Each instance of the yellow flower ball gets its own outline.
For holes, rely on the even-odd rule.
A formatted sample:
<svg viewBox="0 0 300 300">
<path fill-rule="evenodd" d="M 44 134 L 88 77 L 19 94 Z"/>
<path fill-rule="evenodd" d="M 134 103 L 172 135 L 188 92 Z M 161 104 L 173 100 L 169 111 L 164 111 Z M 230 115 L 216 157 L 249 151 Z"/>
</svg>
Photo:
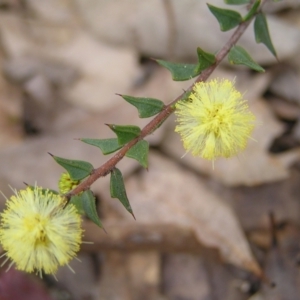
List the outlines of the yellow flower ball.
<svg viewBox="0 0 300 300">
<path fill-rule="evenodd" d="M 234 82 L 224 79 L 215 79 L 208 82 L 202 82 L 196 83 L 188 100 L 182 100 L 177 103 L 175 112 L 178 124 L 175 129 L 181 136 L 183 142 L 184 148 L 195 156 L 199 156 L 205 159 L 214 160 L 219 157 L 232 157 L 245 148 L 248 140 L 254 127 L 255 116 L 250 111 L 246 100 L 244 100 L 240 92 L 235 89 Z"/>
<path fill-rule="evenodd" d="M 0 235 L 0 242 L 6 253 L 7 258 L 12 260 L 11 265 L 15 264 L 16 268 L 30 273 L 35 271 L 42 276 L 42 270 L 47 274 L 54 274 L 59 266 L 66 265 L 74 257 L 79 250 L 82 239 L 81 219 L 77 212 L 76 208 L 71 204 L 64 207 L 64 199 L 60 196 L 49 191 L 37 187 L 33 188 L 28 187 L 24 190 L 16 191 L 14 195 L 9 199 L 7 199 L 6 208 L 1 214 Z"/>
</svg>

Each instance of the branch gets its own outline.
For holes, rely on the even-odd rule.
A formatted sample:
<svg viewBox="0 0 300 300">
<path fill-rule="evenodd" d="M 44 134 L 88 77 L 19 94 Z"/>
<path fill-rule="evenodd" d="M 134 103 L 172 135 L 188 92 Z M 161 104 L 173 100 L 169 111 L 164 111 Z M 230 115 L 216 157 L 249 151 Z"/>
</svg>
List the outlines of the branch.
<svg viewBox="0 0 300 300">
<path fill-rule="evenodd" d="M 128 150 L 132 148 L 135 144 L 156 130 L 169 116 L 175 109 L 174 104 L 181 99 L 187 93 L 191 92 L 195 83 L 200 82 L 206 81 L 211 74 L 225 57 L 229 53 L 230 49 L 234 46 L 245 31 L 249 25 L 252 19 L 241 23 L 237 28 L 226 44 L 223 46 L 216 56 L 216 62 L 201 73 L 190 87 L 169 104 L 165 106 L 163 110 L 146 125 L 142 130 L 140 135 L 128 143 L 111 158 L 105 163 L 101 166 L 93 171 L 91 175 L 85 180 L 78 185 L 75 189 L 64 195 L 68 199 L 77 194 L 90 188 L 91 185 L 99 178 L 105 176 L 110 173 L 112 169 L 116 166 L 119 161 L 124 157 Z"/>
<path fill-rule="evenodd" d="M 106 227 L 108 228 L 110 235 L 99 231 L 97 225 L 89 221 L 84 221 L 84 239 L 93 244 L 82 244 L 82 250 L 88 252 L 93 252 L 117 250 L 130 251 L 147 251 L 152 250 L 166 252 L 181 252 L 202 253 L 205 248 L 197 239 L 194 233 L 189 229 L 171 224 L 156 224 L 142 223 L 136 226 L 136 224 L 124 221 L 108 223 L 106 221 Z"/>
</svg>

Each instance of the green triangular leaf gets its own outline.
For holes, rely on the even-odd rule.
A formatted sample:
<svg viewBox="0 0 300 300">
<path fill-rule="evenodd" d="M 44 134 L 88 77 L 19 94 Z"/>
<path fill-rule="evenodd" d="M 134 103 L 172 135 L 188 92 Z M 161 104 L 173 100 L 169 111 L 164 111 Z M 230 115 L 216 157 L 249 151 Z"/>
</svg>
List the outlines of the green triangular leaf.
<svg viewBox="0 0 300 300">
<path fill-rule="evenodd" d="M 148 160 L 149 144 L 147 141 L 143 140 L 140 141 L 128 151 L 127 150 L 126 156 L 130 158 L 132 158 L 136 160 L 145 168 L 149 167 L 148 166 Z"/>
<path fill-rule="evenodd" d="M 277 56 L 276 51 L 272 43 L 268 28 L 267 21 L 265 15 L 262 13 L 258 13 L 255 19 L 254 26 L 255 38 L 257 43 L 263 43 L 276 58 Z"/>
<path fill-rule="evenodd" d="M 207 68 L 215 63 L 215 55 L 205 51 L 198 47 L 197 49 L 198 59 L 198 66 L 197 71 L 200 73 Z"/>
<path fill-rule="evenodd" d="M 244 21 L 248 21 L 249 20 L 257 13 L 258 9 L 260 6 L 261 0 L 256 0 L 247 14 L 243 19 Z"/>
<path fill-rule="evenodd" d="M 250 3 L 251 0 L 224 0 L 225 3 L 231 5 L 237 5 L 246 4 Z"/>
<path fill-rule="evenodd" d="M 95 139 L 81 138 L 83 139 L 79 139 L 83 142 L 91 145 L 100 148 L 100 149 L 104 155 L 110 154 L 118 150 L 123 147 L 120 144 L 119 146 L 118 140 L 117 138 L 105 139 Z"/>
<path fill-rule="evenodd" d="M 190 101 L 190 96 L 193 92 L 193 90 L 189 91 L 186 91 L 181 98 L 180 101 Z"/>
<path fill-rule="evenodd" d="M 122 98 L 134 106 L 138 109 L 139 117 L 142 118 L 147 118 L 155 115 L 159 113 L 164 107 L 164 103 L 158 99 L 148 98 L 135 97 L 124 95 L 120 95 Z"/>
<path fill-rule="evenodd" d="M 83 215 L 85 213 L 83 207 L 82 199 L 81 196 L 77 195 L 73 196 L 72 196 L 70 200 L 70 203 L 74 205 L 76 208 L 79 214 Z"/>
<path fill-rule="evenodd" d="M 128 199 L 127 196 L 125 187 L 122 174 L 120 170 L 116 168 L 114 168 L 111 173 L 110 184 L 110 193 L 112 198 L 117 198 L 123 205 L 128 212 L 131 213 L 134 218 L 135 218 L 130 204 Z"/>
<path fill-rule="evenodd" d="M 127 143 L 135 138 L 140 135 L 141 131 L 141 130 L 138 126 L 130 125 L 122 125 L 106 124 L 110 129 L 116 133 L 118 140 L 119 145 L 123 145 Z"/>
<path fill-rule="evenodd" d="M 103 226 L 99 218 L 96 207 L 95 198 L 93 194 L 90 190 L 86 190 L 80 195 L 82 202 L 82 206 L 84 211 L 88 217 L 89 218 L 97 225 L 102 228 L 103 228 Z"/>
<path fill-rule="evenodd" d="M 207 5 L 209 9 L 216 18 L 218 20 L 220 27 L 221 31 L 227 31 L 237 26 L 242 22 L 242 18 L 240 14 L 237 12 L 232 10 L 224 9 L 213 6 L 209 4 L 207 4 Z"/>
<path fill-rule="evenodd" d="M 94 168 L 93 167 L 89 162 L 78 160 L 72 160 L 59 157 L 55 156 L 52 156 L 56 162 L 66 169 L 70 176 L 72 180 L 81 180 L 91 174 Z"/>
<path fill-rule="evenodd" d="M 200 73 L 197 68 L 198 68 L 198 64 L 189 64 L 173 63 L 162 60 L 156 60 L 160 65 L 166 68 L 170 71 L 172 75 L 172 79 L 175 81 L 182 81 L 189 80 L 196 76 L 200 74 Z"/>
<path fill-rule="evenodd" d="M 230 64 L 241 65 L 245 65 L 259 72 L 264 72 L 264 69 L 255 62 L 254 61 L 248 53 L 242 47 L 238 46 L 233 46 L 228 55 L 228 59 L 230 63 Z"/>
</svg>

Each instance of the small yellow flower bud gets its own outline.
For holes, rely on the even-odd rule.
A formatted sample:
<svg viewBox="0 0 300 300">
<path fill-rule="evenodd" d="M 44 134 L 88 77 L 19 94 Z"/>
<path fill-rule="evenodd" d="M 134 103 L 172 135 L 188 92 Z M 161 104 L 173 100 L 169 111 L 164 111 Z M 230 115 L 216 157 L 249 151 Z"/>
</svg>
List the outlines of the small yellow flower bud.
<svg viewBox="0 0 300 300">
<path fill-rule="evenodd" d="M 77 185 L 81 182 L 77 180 L 72 180 L 70 177 L 69 173 L 62 173 L 58 183 L 59 191 L 61 194 L 65 194 L 77 187 Z"/>
</svg>

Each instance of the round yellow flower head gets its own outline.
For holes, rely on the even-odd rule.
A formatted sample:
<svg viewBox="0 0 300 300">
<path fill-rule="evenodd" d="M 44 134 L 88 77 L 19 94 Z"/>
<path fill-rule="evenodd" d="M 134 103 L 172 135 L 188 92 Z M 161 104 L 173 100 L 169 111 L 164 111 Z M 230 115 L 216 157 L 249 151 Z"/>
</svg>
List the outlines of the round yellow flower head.
<svg viewBox="0 0 300 300">
<path fill-rule="evenodd" d="M 181 136 L 183 142 L 184 148 L 195 156 L 199 156 L 209 160 L 213 160 L 219 157 L 230 157 L 235 155 L 246 147 L 248 139 L 254 127 L 255 116 L 249 110 L 246 99 L 244 101 L 241 93 L 236 90 L 234 86 L 234 82 L 224 79 L 223 80 L 215 79 L 208 82 L 202 82 L 196 83 L 188 100 L 182 100 L 177 103 L 175 112 L 178 124 L 175 129 Z"/>
<path fill-rule="evenodd" d="M 74 189 L 80 182 L 81 181 L 71 179 L 69 173 L 65 172 L 66 173 L 62 173 L 58 184 L 60 193 L 63 194 L 65 194 Z"/>
<path fill-rule="evenodd" d="M 29 272 L 37 271 L 42 277 L 42 270 L 47 274 L 54 274 L 59 266 L 67 264 L 76 254 L 82 241 L 82 236 L 81 219 L 76 209 L 71 203 L 64 208 L 64 199 L 60 196 L 49 191 L 37 187 L 33 188 L 28 187 L 24 190 L 16 191 L 14 195 L 9 199 L 7 199 L 6 208 L 1 214 L 0 235 L 0 242 L 6 253 L 7 258 L 12 260 L 11 265 L 15 264 L 17 269 Z"/>
</svg>

